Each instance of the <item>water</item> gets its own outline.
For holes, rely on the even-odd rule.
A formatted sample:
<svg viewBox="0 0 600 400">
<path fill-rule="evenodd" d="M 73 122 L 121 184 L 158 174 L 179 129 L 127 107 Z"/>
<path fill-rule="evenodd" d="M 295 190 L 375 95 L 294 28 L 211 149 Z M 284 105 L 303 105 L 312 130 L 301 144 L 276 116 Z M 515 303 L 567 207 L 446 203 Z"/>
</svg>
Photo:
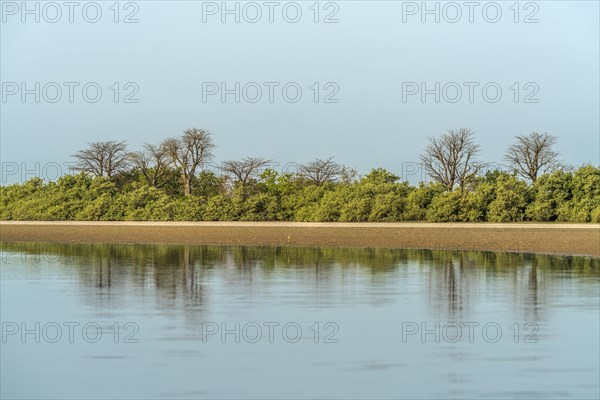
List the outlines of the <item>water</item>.
<svg viewBox="0 0 600 400">
<path fill-rule="evenodd" d="M 599 398 L 600 259 L 495 253 L 398 250 L 199 246 L 24 245 L 4 244 L 1 267 L 1 398 L 493 398 Z"/>
</svg>

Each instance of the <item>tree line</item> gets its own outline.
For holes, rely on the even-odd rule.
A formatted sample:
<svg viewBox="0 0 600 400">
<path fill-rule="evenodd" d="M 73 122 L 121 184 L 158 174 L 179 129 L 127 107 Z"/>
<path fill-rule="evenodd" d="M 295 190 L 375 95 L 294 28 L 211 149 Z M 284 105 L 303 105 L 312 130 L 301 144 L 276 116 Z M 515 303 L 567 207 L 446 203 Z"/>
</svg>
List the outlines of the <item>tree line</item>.
<svg viewBox="0 0 600 400">
<path fill-rule="evenodd" d="M 78 174 L 63 176 L 55 182 L 45 183 L 37 177 L 24 183 L 0 187 L 2 208 L 0 216 L 3 220 L 246 220 L 273 221 L 487 221 L 504 222 L 535 221 L 600 222 L 600 168 L 588 164 L 575 168 L 564 165 L 554 147 L 558 141 L 555 136 L 535 132 L 518 136 L 506 150 L 502 169 L 479 159 L 481 149 L 472 130 L 463 128 L 449 131 L 437 137 L 430 137 L 419 159 L 432 181 L 412 186 L 388 170 L 377 168 L 360 178 L 353 169 L 334 161 L 333 157 L 315 160 L 299 165 L 294 172 L 278 172 L 272 167 L 273 161 L 260 156 L 221 162 L 217 172 L 206 169 L 213 159 L 214 141 L 210 131 L 193 128 L 186 130 L 179 136 L 166 139 L 157 144 L 145 143 L 141 150 L 130 151 L 125 141 L 104 141 L 91 143 L 74 154 Z"/>
</svg>

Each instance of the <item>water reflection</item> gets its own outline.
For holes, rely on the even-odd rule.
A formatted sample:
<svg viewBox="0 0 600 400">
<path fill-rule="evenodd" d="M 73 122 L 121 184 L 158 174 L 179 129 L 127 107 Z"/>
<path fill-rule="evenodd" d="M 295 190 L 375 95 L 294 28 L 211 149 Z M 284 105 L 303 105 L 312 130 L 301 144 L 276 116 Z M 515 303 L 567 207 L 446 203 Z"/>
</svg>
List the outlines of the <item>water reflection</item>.
<svg viewBox="0 0 600 400">
<path fill-rule="evenodd" d="M 496 287 L 499 280 L 505 284 L 502 295 L 511 298 L 517 308 L 525 313 L 524 319 L 536 320 L 541 319 L 549 286 L 575 279 L 594 283 L 600 276 L 600 259 L 587 257 L 572 257 L 510 253 L 400 249 L 381 249 L 215 246 L 133 245 L 90 244 L 2 243 L 2 264 L 20 263 L 32 267 L 56 264 L 63 266 L 69 274 L 75 274 L 79 283 L 94 295 L 110 299 L 111 293 L 127 289 L 145 291 L 152 283 L 163 307 L 172 307 L 180 305 L 192 310 L 201 310 L 206 296 L 203 284 L 211 275 L 218 274 L 232 289 L 251 291 L 261 284 L 268 284 L 269 278 L 284 277 L 301 281 L 316 293 L 341 284 L 359 276 L 366 277 L 372 282 L 383 282 L 390 276 L 395 277 L 410 265 L 416 266 L 425 279 L 429 304 L 440 317 L 452 320 L 464 317 L 481 295 L 487 295 L 486 282 L 493 280 Z M 42 270 L 33 268 L 27 271 L 33 274 Z"/>
<path fill-rule="evenodd" d="M 85 343 L 58 347 L 43 343 L 30 354 L 27 346 L 3 345 L 3 370 L 3 397 L 195 397 L 262 398 L 266 397 L 379 398 L 513 398 L 592 397 L 598 394 L 598 334 L 600 275 L 600 259 L 526 254 L 462 251 L 218 246 L 93 245 L 3 243 L 1 257 L 2 321 L 98 321 L 104 328 L 115 322 L 135 321 L 139 326 L 140 345 L 126 347 L 109 344 L 97 348 Z M 226 324 L 273 321 L 298 323 L 304 330 L 300 342 L 222 343 L 219 339 L 205 344 L 198 335 L 207 321 Z M 461 324 L 466 321 L 498 324 L 504 331 L 502 340 L 497 343 L 469 339 L 433 341 L 416 334 L 403 342 L 404 324 Z M 50 356 L 71 360 L 46 370 L 47 382 L 38 377 L 38 390 L 27 384 L 32 364 L 45 365 Z M 339 327 L 336 345 L 323 345 L 323 326 L 332 321 Z M 535 322 L 537 342 L 527 343 L 523 341 L 526 323 Z M 63 376 L 75 377 L 92 385 L 64 386 Z M 311 328 L 319 321 L 319 345 L 314 344 Z M 107 377 L 116 384 L 102 387 L 98 377 Z M 148 375 L 165 377 L 148 382 Z"/>
</svg>

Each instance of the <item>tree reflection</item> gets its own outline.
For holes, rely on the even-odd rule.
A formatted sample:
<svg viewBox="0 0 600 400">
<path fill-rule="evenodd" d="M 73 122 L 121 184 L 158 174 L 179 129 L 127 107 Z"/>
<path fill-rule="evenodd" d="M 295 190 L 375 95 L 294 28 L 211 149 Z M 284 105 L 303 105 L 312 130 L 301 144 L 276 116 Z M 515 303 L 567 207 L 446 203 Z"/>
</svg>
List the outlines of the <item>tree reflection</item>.
<svg viewBox="0 0 600 400">
<path fill-rule="evenodd" d="M 402 291 L 412 275 L 427 283 L 425 293 L 432 309 L 442 318 L 458 320 L 469 314 L 480 300 L 506 296 L 523 315 L 524 320 L 536 321 L 541 318 L 553 287 L 565 280 L 600 277 L 600 259 L 594 258 L 487 252 L 401 249 L 342 249 L 332 246 L 305 248 L 289 246 L 280 247 L 260 246 L 208 246 L 73 244 L 3 243 L 3 262 L 19 262 L 43 265 L 58 263 L 68 275 L 76 278 L 89 300 L 118 308 L 122 295 L 131 293 L 156 299 L 162 311 L 183 310 L 188 318 L 196 320 L 201 318 L 211 291 L 206 286 L 217 279 L 228 293 L 238 294 L 249 300 L 254 296 L 264 296 L 263 289 L 284 279 L 288 282 L 286 289 L 312 292 L 315 304 L 325 304 L 341 293 L 348 297 L 368 284 L 371 291 L 367 297 L 350 297 L 350 301 L 387 302 L 384 288 L 393 285 L 393 290 Z"/>
</svg>

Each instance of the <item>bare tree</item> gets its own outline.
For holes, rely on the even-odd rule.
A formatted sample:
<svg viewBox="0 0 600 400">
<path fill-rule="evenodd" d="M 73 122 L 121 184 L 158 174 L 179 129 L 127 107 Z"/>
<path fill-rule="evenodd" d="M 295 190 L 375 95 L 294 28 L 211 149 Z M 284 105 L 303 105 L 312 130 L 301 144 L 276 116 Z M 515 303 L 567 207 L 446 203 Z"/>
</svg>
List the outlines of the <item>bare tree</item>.
<svg viewBox="0 0 600 400">
<path fill-rule="evenodd" d="M 251 179 L 255 178 L 260 172 L 262 168 L 273 161 L 267 159 L 254 157 L 247 157 L 239 161 L 226 161 L 222 163 L 223 170 L 232 176 L 242 187 L 245 194 L 245 189 L 249 184 Z"/>
<path fill-rule="evenodd" d="M 562 167 L 562 163 L 558 160 L 559 152 L 552 150 L 552 146 L 557 142 L 557 138 L 547 133 L 541 134 L 533 132 L 528 135 L 520 135 L 516 136 L 516 143 L 509 147 L 505 155 L 505 159 L 516 172 L 523 177 L 534 182 L 540 174 L 551 172 Z"/>
<path fill-rule="evenodd" d="M 334 182 L 347 175 L 352 175 L 348 169 L 343 165 L 333 161 L 333 157 L 326 159 L 316 159 L 308 163 L 300 165 L 298 168 L 298 175 L 319 186 L 320 186 L 327 182 Z"/>
<path fill-rule="evenodd" d="M 156 145 L 145 143 L 142 151 L 133 152 L 129 154 L 129 158 L 132 164 L 138 169 L 139 169 L 149 185 L 159 189 L 166 184 L 166 174 L 169 162 L 166 147 L 163 145 Z"/>
<path fill-rule="evenodd" d="M 180 170 L 184 193 L 186 196 L 191 194 L 193 180 L 195 176 L 197 168 L 203 163 L 212 157 L 212 149 L 215 148 L 210 132 L 202 129 L 192 128 L 184 131 L 183 135 L 177 138 L 171 138 L 164 141 L 162 145 L 165 149 L 168 159 L 174 166 Z"/>
<path fill-rule="evenodd" d="M 424 168 L 432 179 L 443 184 L 448 191 L 452 191 L 457 184 L 461 190 L 486 166 L 482 163 L 477 161 L 476 158 L 480 150 L 480 146 L 474 142 L 474 132 L 469 129 L 462 128 L 457 130 L 450 130 L 445 134 L 438 138 L 428 138 L 429 143 L 420 158 Z"/>
<path fill-rule="evenodd" d="M 127 150 L 127 146 L 125 141 L 106 141 L 102 142 L 97 142 L 89 143 L 88 148 L 76 152 L 73 156 L 76 160 L 76 169 L 85 172 L 94 176 L 101 177 L 105 176 L 111 179 L 116 173 L 124 171 L 128 167 L 129 161 Z"/>
<path fill-rule="evenodd" d="M 343 167 L 343 169 L 340 175 L 339 180 L 342 182 L 347 183 L 351 183 L 356 180 L 357 176 L 357 172 L 355 169 L 351 168 Z"/>
</svg>

